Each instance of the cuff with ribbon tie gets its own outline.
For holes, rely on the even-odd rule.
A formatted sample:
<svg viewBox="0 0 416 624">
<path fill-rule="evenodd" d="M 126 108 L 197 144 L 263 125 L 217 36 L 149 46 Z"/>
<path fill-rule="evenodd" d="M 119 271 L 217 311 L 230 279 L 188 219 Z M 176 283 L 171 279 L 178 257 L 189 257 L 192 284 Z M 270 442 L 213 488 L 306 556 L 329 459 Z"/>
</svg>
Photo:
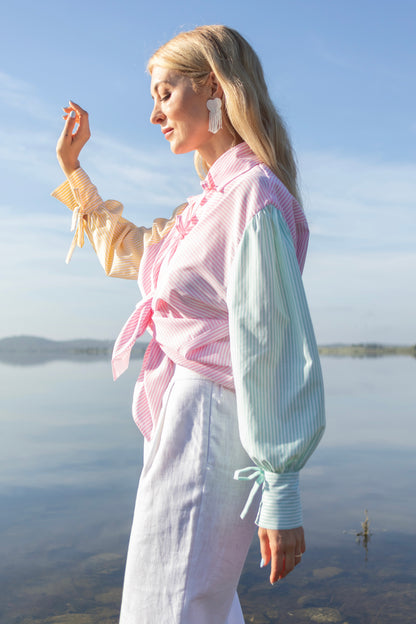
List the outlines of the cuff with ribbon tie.
<svg viewBox="0 0 416 624">
<path fill-rule="evenodd" d="M 67 265 L 69 264 L 76 246 L 82 248 L 84 244 L 84 236 L 86 223 L 85 220 L 86 213 L 81 204 L 78 188 L 73 189 L 73 193 L 77 203 L 72 213 L 72 218 L 70 231 L 75 232 L 65 261 Z"/>
<path fill-rule="evenodd" d="M 257 526 L 268 529 L 289 529 L 299 527 L 303 524 L 298 472 L 286 473 L 277 473 L 265 470 L 257 466 L 254 466 L 235 471 L 234 480 L 255 480 L 246 504 L 240 516 L 243 520 L 258 490 L 262 485 L 262 497 L 256 521 Z"/>
<path fill-rule="evenodd" d="M 82 248 L 84 244 L 84 236 L 86 229 L 89 225 L 88 221 L 89 215 L 99 208 L 110 216 L 109 212 L 106 208 L 104 203 L 85 171 L 81 168 L 77 168 L 62 185 L 52 192 L 52 196 L 56 198 L 69 207 L 72 211 L 72 215 L 71 230 L 74 234 L 66 259 L 67 265 L 71 259 L 76 246 Z M 118 205 L 119 202 L 111 202 Z"/>
</svg>

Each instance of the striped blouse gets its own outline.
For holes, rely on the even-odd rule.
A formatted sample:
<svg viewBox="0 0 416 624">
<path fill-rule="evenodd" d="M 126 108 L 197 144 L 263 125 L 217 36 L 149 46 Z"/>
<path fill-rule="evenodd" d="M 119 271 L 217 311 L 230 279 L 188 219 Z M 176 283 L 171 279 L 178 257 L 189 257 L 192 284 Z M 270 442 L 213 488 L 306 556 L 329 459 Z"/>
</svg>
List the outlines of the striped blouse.
<svg viewBox="0 0 416 624">
<path fill-rule="evenodd" d="M 107 275 L 138 280 L 142 298 L 126 323 L 116 341 L 113 354 L 113 374 L 115 379 L 127 368 L 131 349 L 138 336 L 148 330 L 152 336 L 134 392 L 133 417 L 146 438 L 150 438 L 161 407 L 162 397 L 178 363 L 236 392 L 241 442 L 255 465 L 236 472 L 235 479 L 253 479 L 255 489 L 262 484 L 262 498 L 256 523 L 263 527 L 284 529 L 303 525 L 299 489 L 299 472 L 319 442 L 325 426 L 323 386 L 318 353 L 301 277 L 308 241 L 307 221 L 299 204 L 266 165 L 260 162 L 244 142 L 226 151 L 213 165 L 202 183 L 202 193 L 176 209 L 171 219 L 156 219 L 151 228 L 137 227 L 122 217 L 122 204 L 112 200 L 103 202 L 84 170 L 78 169 L 52 194 L 73 210 L 74 237 L 67 260 L 77 244 L 82 247 L 85 230 Z"/>
</svg>

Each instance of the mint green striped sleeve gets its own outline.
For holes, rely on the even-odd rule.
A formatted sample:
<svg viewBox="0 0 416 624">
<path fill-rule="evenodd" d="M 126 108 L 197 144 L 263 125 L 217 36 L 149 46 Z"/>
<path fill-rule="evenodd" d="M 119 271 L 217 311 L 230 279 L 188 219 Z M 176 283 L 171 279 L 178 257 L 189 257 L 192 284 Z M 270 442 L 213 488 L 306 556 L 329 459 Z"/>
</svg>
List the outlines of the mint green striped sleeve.
<svg viewBox="0 0 416 624">
<path fill-rule="evenodd" d="M 289 229 L 279 210 L 270 204 L 256 214 L 246 228 L 233 261 L 227 294 L 229 313 L 231 353 L 241 440 L 244 447 L 258 469 L 252 473 L 262 485 L 262 497 L 256 523 L 263 528 L 278 529 L 294 528 L 303 524 L 299 488 L 299 472 L 318 444 L 325 428 L 324 398 L 323 383 L 318 351 L 294 246 Z M 244 478 L 244 470 L 235 478 Z"/>
</svg>

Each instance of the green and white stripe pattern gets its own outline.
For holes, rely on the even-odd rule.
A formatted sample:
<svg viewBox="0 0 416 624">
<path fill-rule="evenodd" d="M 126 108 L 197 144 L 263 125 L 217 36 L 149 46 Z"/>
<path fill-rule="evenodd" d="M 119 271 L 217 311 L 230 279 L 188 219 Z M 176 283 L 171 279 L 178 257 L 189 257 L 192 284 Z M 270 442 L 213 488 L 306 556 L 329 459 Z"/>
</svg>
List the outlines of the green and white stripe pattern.
<svg viewBox="0 0 416 624">
<path fill-rule="evenodd" d="M 256 213 L 247 226 L 235 257 L 227 294 L 229 313 L 232 364 L 235 383 L 241 441 L 258 470 L 255 475 L 263 488 L 262 499 L 257 520 L 259 526 L 272 529 L 285 529 L 303 525 L 299 488 L 299 472 L 315 449 L 324 432 L 325 422 L 323 383 L 318 351 L 295 250 L 289 229 L 280 211 L 270 204 Z"/>
</svg>

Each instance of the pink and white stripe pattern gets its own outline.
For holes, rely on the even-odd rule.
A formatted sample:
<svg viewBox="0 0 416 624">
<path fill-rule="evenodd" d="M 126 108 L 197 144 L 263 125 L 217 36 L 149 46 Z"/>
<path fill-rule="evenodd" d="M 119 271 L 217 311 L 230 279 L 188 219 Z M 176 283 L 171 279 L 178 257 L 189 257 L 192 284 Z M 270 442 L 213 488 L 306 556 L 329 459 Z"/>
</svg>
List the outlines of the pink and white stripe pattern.
<svg viewBox="0 0 416 624">
<path fill-rule="evenodd" d="M 214 163 L 202 185 L 203 191 L 200 195 L 190 198 L 184 211 L 176 217 L 175 225 L 159 240 L 147 243 L 141 260 L 138 279 L 143 298 L 131 315 L 116 341 L 113 354 L 113 374 L 116 379 L 128 366 L 130 351 L 136 339 L 148 329 L 152 336 L 135 389 L 133 401 L 133 417 L 145 437 L 150 438 L 161 407 L 163 395 L 173 375 L 175 364 L 184 366 L 230 389 L 235 389 L 231 365 L 227 289 L 235 255 L 247 225 L 258 212 L 271 204 L 280 211 L 289 229 L 293 242 L 299 267 L 303 270 L 308 240 L 308 228 L 304 214 L 298 203 L 271 171 L 259 161 L 246 144 L 242 143 L 229 150 Z"/>
<path fill-rule="evenodd" d="M 299 473 L 321 438 L 325 424 L 323 383 L 317 347 L 301 277 L 308 240 L 308 228 L 301 207 L 271 171 L 255 157 L 246 144 L 240 144 L 224 154 L 215 162 L 202 184 L 203 192 L 175 210 L 170 219 L 155 219 L 151 228 L 138 227 L 122 217 L 123 205 L 113 200 L 103 201 L 84 171 L 78 168 L 53 194 L 75 212 L 73 222 L 77 228 L 72 247 L 82 246 L 84 229 L 107 275 L 138 280 L 143 297 L 124 326 L 115 344 L 113 358 L 113 374 L 115 379 L 128 367 L 131 348 L 146 328 L 152 336 L 134 392 L 133 417 L 146 438 L 150 439 L 161 408 L 162 399 L 177 364 L 236 391 L 240 439 L 254 466 L 236 472 L 237 479 L 254 478 L 263 490 L 257 522 L 261 527 L 286 529 L 303 524 L 299 488 Z"/>
</svg>

